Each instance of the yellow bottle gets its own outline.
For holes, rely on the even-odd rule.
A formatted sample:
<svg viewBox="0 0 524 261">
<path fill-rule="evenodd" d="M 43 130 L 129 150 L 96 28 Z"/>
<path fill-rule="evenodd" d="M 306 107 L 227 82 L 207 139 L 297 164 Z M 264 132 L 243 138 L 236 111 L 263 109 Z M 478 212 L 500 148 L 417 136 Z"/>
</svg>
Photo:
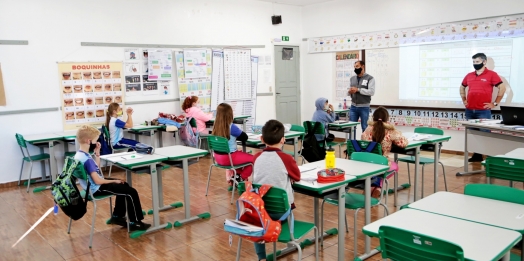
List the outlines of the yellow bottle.
<svg viewBox="0 0 524 261">
<path fill-rule="evenodd" d="M 326 162 L 326 169 L 331 169 L 335 168 L 335 151 L 333 148 L 329 147 L 326 151 L 325 164 Z"/>
</svg>

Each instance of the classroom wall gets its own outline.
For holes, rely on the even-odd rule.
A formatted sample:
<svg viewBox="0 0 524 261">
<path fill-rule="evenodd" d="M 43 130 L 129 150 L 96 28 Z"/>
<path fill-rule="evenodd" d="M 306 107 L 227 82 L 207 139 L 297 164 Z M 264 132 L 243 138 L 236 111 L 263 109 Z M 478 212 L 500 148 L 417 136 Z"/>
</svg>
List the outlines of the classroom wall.
<svg viewBox="0 0 524 261">
<path fill-rule="evenodd" d="M 388 1 L 378 0 L 358 1 L 337 0 L 308 6 L 302 8 L 303 37 L 317 37 L 370 32 L 434 24 L 510 14 L 524 13 L 524 1 L 504 0 L 494 2 L 490 0 L 463 0 L 459 1 L 447 0 L 426 0 L 422 1 L 400 0 L 392 0 Z M 307 42 L 302 42 L 303 71 L 302 76 L 303 90 L 302 105 L 302 120 L 309 120 L 314 110 L 314 102 L 316 98 L 323 96 L 332 100 L 334 96 L 333 90 L 334 82 L 334 63 L 335 59 L 333 53 L 307 54 Z M 444 148 L 450 150 L 463 151 L 463 131 L 447 131 L 446 133 L 452 135 L 452 142 L 445 143 Z M 412 132 L 412 128 L 402 128 Z M 381 90 L 379 85 L 376 90 Z"/>
<path fill-rule="evenodd" d="M 271 40 L 285 35 L 296 41 L 302 37 L 301 14 L 300 7 L 250 0 L 166 0 L 144 1 L 136 0 L 48 1 L 26 0 L 0 0 L 0 40 L 29 40 L 29 46 L 0 46 L 0 62 L 2 66 L 8 106 L 0 107 L 0 111 L 6 111 L 55 107 L 60 107 L 56 61 L 123 61 L 123 48 L 101 47 L 81 47 L 80 42 L 139 43 L 152 44 L 201 45 L 266 45 L 265 49 L 252 49 L 252 55 L 269 55 L 273 58 L 273 46 Z M 61 112 L 51 112 L 0 116 L 2 123 L 0 138 L 3 142 L 0 152 L 0 165 L 3 171 L 0 175 L 0 183 L 18 180 L 21 154 L 14 137 L 17 132 L 26 135 L 62 131 Z M 133 105 L 135 123 L 153 119 L 160 111 L 180 113 L 179 102 Z M 275 117 L 275 105 L 274 96 L 258 96 L 257 122 L 263 122 Z M 258 93 L 274 91 L 274 73 L 271 69 L 271 79 L 267 83 L 259 80 Z M 283 25 L 273 26 L 269 17 L 275 13 L 283 16 Z M 57 154 L 60 169 L 63 152 L 62 146 L 57 146 Z M 164 135 L 165 145 L 173 144 L 172 135 Z M 31 152 L 39 151 L 32 147 Z M 149 143 L 149 139 L 140 140 Z M 35 173 L 40 173 L 38 166 Z M 259 71 L 260 78 L 263 71 Z"/>
</svg>

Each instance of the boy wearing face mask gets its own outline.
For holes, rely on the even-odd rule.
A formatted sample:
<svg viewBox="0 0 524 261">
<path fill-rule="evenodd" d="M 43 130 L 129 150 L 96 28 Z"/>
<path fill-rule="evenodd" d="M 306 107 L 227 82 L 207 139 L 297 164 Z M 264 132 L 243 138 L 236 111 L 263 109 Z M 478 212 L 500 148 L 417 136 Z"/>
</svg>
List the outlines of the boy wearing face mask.
<svg viewBox="0 0 524 261">
<path fill-rule="evenodd" d="M 328 99 L 321 97 L 315 101 L 316 110 L 313 115 L 312 120 L 314 122 L 318 122 L 322 123 L 325 129 L 325 137 L 321 134 L 315 134 L 317 140 L 321 141 L 325 139 L 328 142 L 333 141 L 334 135 L 328 133 L 328 124 L 334 122 L 336 119 L 336 115 L 333 106 L 329 104 Z"/>
<path fill-rule="evenodd" d="M 360 119 L 361 122 L 362 132 L 366 130 L 369 117 L 371 97 L 375 92 L 375 81 L 374 77 L 370 75 L 365 72 L 365 63 L 362 61 L 357 61 L 354 65 L 354 71 L 356 76 L 351 77 L 350 82 L 351 87 L 348 91 L 348 94 L 351 98 L 350 117 L 350 121 L 356 122 Z"/>
<path fill-rule="evenodd" d="M 126 214 L 126 204 L 127 202 L 128 217 L 130 222 L 129 227 L 131 231 L 140 230 L 146 230 L 152 225 L 141 222 L 144 218 L 139 196 L 137 191 L 124 181 L 116 179 L 105 179 L 102 174 L 99 168 L 100 162 L 100 152 L 101 144 L 96 141 L 100 135 L 100 131 L 92 126 L 84 125 L 77 132 L 77 140 L 81 145 L 74 158 L 82 163 L 85 170 L 88 175 L 88 180 L 79 179 L 80 184 L 85 191 L 87 188 L 87 182 L 89 182 L 89 188 L 94 196 L 111 195 L 116 195 L 115 207 L 111 219 L 111 224 L 120 225 L 127 228 L 127 222 L 125 218 Z M 93 155 L 91 156 L 87 151 L 93 151 Z"/>
<path fill-rule="evenodd" d="M 495 108 L 501 101 L 506 90 L 506 88 L 500 77 L 497 73 L 486 68 L 487 56 L 483 53 L 478 53 L 472 56 L 474 71 L 467 74 L 463 80 L 460 89 L 460 93 L 464 106 L 466 107 L 465 116 L 467 120 L 474 119 L 491 119 L 491 109 Z M 471 162 L 481 162 L 483 158 L 482 154 L 475 153 L 468 161 Z M 497 87 L 498 91 L 496 99 L 492 103 L 493 87 Z M 468 88 L 467 95 L 466 94 L 466 88 Z"/>
</svg>

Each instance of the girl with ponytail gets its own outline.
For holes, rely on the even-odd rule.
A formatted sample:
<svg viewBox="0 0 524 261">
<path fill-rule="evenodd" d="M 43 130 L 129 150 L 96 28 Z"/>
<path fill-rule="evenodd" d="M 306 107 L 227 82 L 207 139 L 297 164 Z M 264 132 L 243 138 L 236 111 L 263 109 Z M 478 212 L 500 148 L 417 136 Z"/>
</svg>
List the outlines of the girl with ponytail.
<svg viewBox="0 0 524 261">
<path fill-rule="evenodd" d="M 204 113 L 198 106 L 198 102 L 199 98 L 196 96 L 189 96 L 184 99 L 182 106 L 182 110 L 186 113 L 186 117 L 190 117 L 195 119 L 197 127 L 196 131 L 200 133 L 200 136 L 206 136 L 210 134 L 206 132 L 206 122 L 212 119 L 212 113 Z"/>
</svg>

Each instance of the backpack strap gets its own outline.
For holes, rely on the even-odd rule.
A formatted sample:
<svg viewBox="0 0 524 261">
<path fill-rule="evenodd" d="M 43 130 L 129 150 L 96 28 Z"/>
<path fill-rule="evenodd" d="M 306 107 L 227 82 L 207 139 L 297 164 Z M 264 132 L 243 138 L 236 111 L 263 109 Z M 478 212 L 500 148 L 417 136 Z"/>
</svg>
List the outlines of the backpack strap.
<svg viewBox="0 0 524 261">
<path fill-rule="evenodd" d="M 370 153 L 371 153 L 376 146 L 377 146 L 377 142 L 373 142 L 373 141 L 369 143 L 366 149 L 367 152 Z"/>
<path fill-rule="evenodd" d="M 244 182 L 245 186 L 245 191 L 251 191 L 253 187 L 251 182 L 247 181 Z"/>
<path fill-rule="evenodd" d="M 357 140 L 351 140 L 351 142 L 356 153 L 357 152 L 361 152 L 362 150 L 360 146 L 360 145 Z"/>
<path fill-rule="evenodd" d="M 263 184 L 258 190 L 258 193 L 261 198 L 267 193 L 272 186 L 267 184 Z"/>
<path fill-rule="evenodd" d="M 354 148 L 355 152 L 360 152 L 364 151 L 360 146 L 359 142 L 356 140 L 351 140 L 351 142 Z M 366 152 L 371 153 L 376 146 L 377 144 L 377 142 L 370 142 L 366 148 L 365 149 Z"/>
</svg>

